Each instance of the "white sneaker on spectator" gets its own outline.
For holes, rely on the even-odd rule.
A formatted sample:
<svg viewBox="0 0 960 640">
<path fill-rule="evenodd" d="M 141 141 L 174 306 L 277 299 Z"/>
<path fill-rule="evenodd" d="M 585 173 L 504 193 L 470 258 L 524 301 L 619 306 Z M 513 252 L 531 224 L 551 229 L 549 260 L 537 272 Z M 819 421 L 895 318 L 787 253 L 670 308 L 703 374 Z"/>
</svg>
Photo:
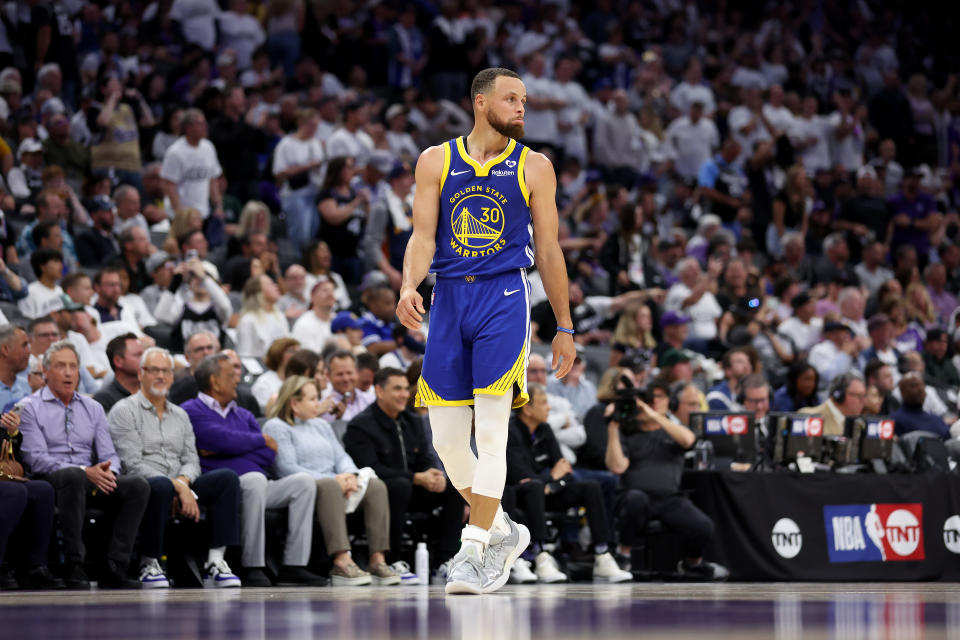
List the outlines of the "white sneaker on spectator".
<svg viewBox="0 0 960 640">
<path fill-rule="evenodd" d="M 403 561 L 398 561 L 389 566 L 394 572 L 400 575 L 401 579 L 400 585 L 419 585 L 420 581 L 418 576 L 412 572 L 409 564 Z"/>
<path fill-rule="evenodd" d="M 545 551 L 541 551 L 536 557 L 535 562 L 536 565 L 535 572 L 537 580 L 542 583 L 553 583 L 564 582 L 568 580 L 568 576 L 559 570 L 559 566 L 555 558 L 549 553 Z"/>
<path fill-rule="evenodd" d="M 615 583 L 630 581 L 633 579 L 632 573 L 621 569 L 611 554 L 608 552 L 595 556 L 593 575 L 593 579 L 596 581 Z"/>
<path fill-rule="evenodd" d="M 156 558 L 149 561 L 141 565 L 139 578 L 142 589 L 148 589 L 169 588 L 169 581 Z"/>
<path fill-rule="evenodd" d="M 513 584 L 528 584 L 537 582 L 537 577 L 531 569 L 530 562 L 522 558 L 518 558 L 513 565 L 510 572 L 509 582 Z"/>
<path fill-rule="evenodd" d="M 204 579 L 204 586 L 218 588 L 238 588 L 242 586 L 241 580 L 232 572 L 226 561 L 222 559 L 216 562 L 209 562 L 203 567 Z"/>
</svg>

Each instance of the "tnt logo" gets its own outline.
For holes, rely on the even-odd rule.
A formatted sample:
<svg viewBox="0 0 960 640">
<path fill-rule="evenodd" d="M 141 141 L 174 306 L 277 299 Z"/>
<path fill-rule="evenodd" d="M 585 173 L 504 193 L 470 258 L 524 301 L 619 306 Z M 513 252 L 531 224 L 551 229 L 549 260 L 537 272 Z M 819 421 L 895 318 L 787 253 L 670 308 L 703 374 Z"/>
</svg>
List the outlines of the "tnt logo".
<svg viewBox="0 0 960 640">
<path fill-rule="evenodd" d="M 872 504 L 864 505 L 824 506 L 824 518 L 828 541 L 830 562 L 896 561 L 924 559 L 922 519 L 922 504 Z M 960 525 L 960 517 L 956 524 Z"/>
<path fill-rule="evenodd" d="M 791 559 L 797 556 L 802 548 L 802 533 L 795 521 L 789 518 L 782 518 L 775 523 L 771 533 L 771 540 L 775 550 L 782 557 L 786 559 Z"/>
<path fill-rule="evenodd" d="M 960 554 L 960 516 L 953 515 L 944 522 L 943 532 L 944 544 L 949 551 L 955 554 Z"/>
<path fill-rule="evenodd" d="M 708 418 L 705 424 L 705 433 L 716 435 L 745 435 L 748 430 L 748 426 L 747 417 L 743 416 L 735 415 L 733 416 L 719 416 Z"/>
<path fill-rule="evenodd" d="M 803 436 L 818 437 L 822 435 L 823 427 L 823 419 L 818 417 L 812 417 L 808 418 L 798 418 L 793 420 L 792 427 L 792 434 L 798 436 Z"/>
</svg>

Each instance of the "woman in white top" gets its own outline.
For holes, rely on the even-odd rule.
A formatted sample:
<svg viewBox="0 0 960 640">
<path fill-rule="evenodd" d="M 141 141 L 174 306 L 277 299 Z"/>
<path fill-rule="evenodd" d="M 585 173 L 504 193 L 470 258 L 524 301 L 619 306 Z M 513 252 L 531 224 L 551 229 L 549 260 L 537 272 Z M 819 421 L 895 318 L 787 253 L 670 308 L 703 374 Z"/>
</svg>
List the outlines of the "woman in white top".
<svg viewBox="0 0 960 640">
<path fill-rule="evenodd" d="M 320 219 L 316 214 L 315 201 L 320 169 L 324 163 L 324 153 L 320 143 L 315 137 L 319 122 L 319 116 L 316 111 L 310 108 L 297 109 L 296 118 L 298 127 L 296 131 L 282 138 L 274 151 L 273 170 L 276 181 L 282 182 L 281 195 L 281 203 L 286 216 L 288 238 L 298 246 L 302 246 L 317 234 Z"/>
<path fill-rule="evenodd" d="M 278 392 L 286 376 L 285 372 L 287 363 L 293 354 L 299 350 L 301 344 L 293 338 L 280 338 L 271 344 L 264 359 L 264 363 L 268 370 L 259 376 L 251 388 L 251 392 L 259 404 L 262 410 L 266 413 L 268 402 L 272 396 Z"/>
<path fill-rule="evenodd" d="M 289 324 L 284 315 L 275 306 L 280 297 L 279 287 L 266 275 L 250 277 L 243 289 L 243 300 L 240 319 L 237 328 L 237 351 L 239 355 L 247 357 L 264 358 L 268 348 L 276 339 L 290 336 Z"/>
</svg>

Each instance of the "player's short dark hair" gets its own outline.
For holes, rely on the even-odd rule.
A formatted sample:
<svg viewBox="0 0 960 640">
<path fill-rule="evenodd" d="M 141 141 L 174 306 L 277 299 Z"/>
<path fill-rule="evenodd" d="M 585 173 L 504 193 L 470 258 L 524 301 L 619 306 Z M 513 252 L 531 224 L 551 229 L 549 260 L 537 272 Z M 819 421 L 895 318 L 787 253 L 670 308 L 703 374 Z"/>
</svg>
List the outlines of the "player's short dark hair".
<svg viewBox="0 0 960 640">
<path fill-rule="evenodd" d="M 477 95 L 487 93 L 493 88 L 496 78 L 501 76 L 519 79 L 521 77 L 515 72 L 506 68 L 496 67 L 481 70 L 474 78 L 471 85 L 471 102 L 474 101 Z"/>
</svg>

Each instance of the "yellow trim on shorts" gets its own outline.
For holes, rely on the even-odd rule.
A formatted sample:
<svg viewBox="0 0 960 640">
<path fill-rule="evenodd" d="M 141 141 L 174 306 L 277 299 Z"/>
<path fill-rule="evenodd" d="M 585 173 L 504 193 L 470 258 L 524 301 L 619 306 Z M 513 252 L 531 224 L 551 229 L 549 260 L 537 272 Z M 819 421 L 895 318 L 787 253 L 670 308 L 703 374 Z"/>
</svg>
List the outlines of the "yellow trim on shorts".
<svg viewBox="0 0 960 640">
<path fill-rule="evenodd" d="M 508 392 L 512 391 L 515 384 L 520 388 L 524 387 L 527 361 L 526 360 L 527 346 L 525 345 L 511 369 L 498 380 L 487 387 L 474 389 L 474 394 L 483 394 L 501 396 Z M 515 409 L 521 407 L 529 401 L 529 396 L 525 389 L 514 398 L 512 406 Z"/>
<path fill-rule="evenodd" d="M 428 406 L 465 406 L 474 404 L 474 398 L 463 400 L 446 400 L 440 397 L 437 393 L 433 391 L 421 376 L 417 385 L 417 391 L 415 399 L 415 406 L 419 407 Z"/>
<path fill-rule="evenodd" d="M 451 152 L 449 141 L 443 144 L 444 157 L 443 166 L 440 182 L 440 192 L 442 193 L 446 178 L 449 172 L 451 161 Z"/>
<path fill-rule="evenodd" d="M 510 139 L 507 146 L 501 154 L 481 165 L 467 153 L 464 144 L 464 137 L 460 136 L 456 141 L 458 151 L 462 159 L 468 164 L 475 169 L 475 176 L 488 176 L 491 168 L 506 159 L 512 152 L 516 145 L 516 140 Z"/>
<path fill-rule="evenodd" d="M 519 160 L 517 173 L 519 186 L 528 207 L 529 205 L 530 195 L 525 182 L 524 170 L 525 162 L 529 148 L 530 147 L 524 147 L 521 152 Z"/>
</svg>

